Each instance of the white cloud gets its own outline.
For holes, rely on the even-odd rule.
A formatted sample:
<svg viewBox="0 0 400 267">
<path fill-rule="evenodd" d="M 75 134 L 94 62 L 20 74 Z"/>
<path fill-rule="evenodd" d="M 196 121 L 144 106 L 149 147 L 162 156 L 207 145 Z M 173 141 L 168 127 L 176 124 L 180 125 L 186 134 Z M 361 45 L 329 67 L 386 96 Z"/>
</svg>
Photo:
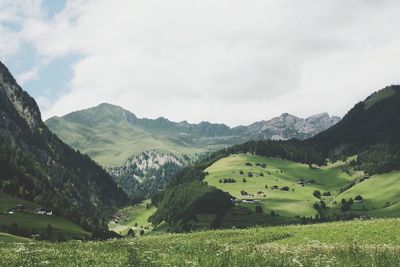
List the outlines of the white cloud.
<svg viewBox="0 0 400 267">
<path fill-rule="evenodd" d="M 179 0 L 164 1 L 160 0 L 117 0 L 70 0 L 62 12 L 50 20 L 32 16 L 24 21 L 23 38 L 34 44 L 40 54 L 49 60 L 72 53 L 78 53 L 83 56 L 75 65 L 69 91 L 64 94 L 46 111 L 45 116 L 60 115 L 104 102 L 114 103 L 133 111 L 139 116 L 152 117 L 164 116 L 171 119 L 195 121 L 208 120 L 228 123 L 232 125 L 266 119 L 284 112 L 289 112 L 302 116 L 327 111 L 334 114 L 343 115 L 355 102 L 365 97 L 373 91 L 389 84 L 399 82 L 400 70 L 397 65 L 400 57 L 400 2 L 396 0 L 380 1 L 357 0 L 343 1 L 329 0 L 323 1 L 313 0 L 251 1 L 239 0 L 201 1 Z"/>
<path fill-rule="evenodd" d="M 34 67 L 29 70 L 18 75 L 16 79 L 17 81 L 20 85 L 24 85 L 27 82 L 33 80 L 37 80 L 38 78 L 38 69 L 35 67 Z"/>
<path fill-rule="evenodd" d="M 42 18 L 43 14 L 41 7 L 41 0 L 26 0 L 22 1 L 8 0 L 1 0 L 0 3 L 0 58 L 2 59 L 11 57 L 15 55 L 20 49 L 23 41 L 23 37 L 21 33 L 21 25 L 24 21 L 32 19 L 38 19 Z"/>
<path fill-rule="evenodd" d="M 36 98 L 36 101 L 41 111 L 42 110 L 47 110 L 51 105 L 51 104 L 50 100 L 45 97 L 40 97 Z"/>
</svg>

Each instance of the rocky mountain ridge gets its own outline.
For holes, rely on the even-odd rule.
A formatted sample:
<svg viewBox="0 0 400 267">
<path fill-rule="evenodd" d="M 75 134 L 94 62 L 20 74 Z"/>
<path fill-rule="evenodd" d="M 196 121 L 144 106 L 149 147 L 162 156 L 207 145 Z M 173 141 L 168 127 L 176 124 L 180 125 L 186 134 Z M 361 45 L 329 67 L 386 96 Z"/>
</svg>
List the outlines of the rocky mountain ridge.
<svg viewBox="0 0 400 267">
<path fill-rule="evenodd" d="M 323 113 L 311 116 L 305 119 L 297 117 L 287 113 L 285 113 L 280 116 L 267 121 L 257 122 L 249 126 L 246 133 L 250 135 L 252 139 L 261 140 L 265 140 L 269 139 L 274 140 L 284 140 L 293 138 L 300 139 L 305 139 L 311 137 L 320 132 L 334 125 L 340 121 L 340 117 L 334 116 L 330 117 L 328 113 Z"/>
<path fill-rule="evenodd" d="M 171 153 L 178 156 L 187 155 L 218 149 L 225 146 L 242 143 L 249 140 L 259 140 L 276 139 L 281 140 L 294 138 L 301 139 L 306 139 L 326 129 L 340 121 L 340 117 L 330 117 L 326 112 L 303 119 L 286 113 L 270 120 L 257 122 L 247 126 L 240 126 L 231 128 L 224 124 L 206 122 L 190 123 L 186 121 L 174 122 L 162 117 L 154 119 L 139 118 L 132 113 L 118 106 L 107 104 L 101 104 L 96 107 L 70 113 L 62 117 L 54 117 L 46 121 L 49 128 L 67 143 L 92 157 L 102 165 L 115 167 L 122 166 L 129 157 L 150 150 L 156 150 L 163 153 Z"/>
</svg>

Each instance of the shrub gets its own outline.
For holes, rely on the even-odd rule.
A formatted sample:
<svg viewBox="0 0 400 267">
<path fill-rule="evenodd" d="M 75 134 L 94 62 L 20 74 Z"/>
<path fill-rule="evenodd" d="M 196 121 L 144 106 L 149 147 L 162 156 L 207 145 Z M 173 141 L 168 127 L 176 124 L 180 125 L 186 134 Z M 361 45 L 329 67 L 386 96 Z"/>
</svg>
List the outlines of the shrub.
<svg viewBox="0 0 400 267">
<path fill-rule="evenodd" d="M 347 201 L 344 199 L 342 199 L 341 204 L 342 202 L 341 210 L 342 212 L 346 212 L 350 211 L 351 207 L 354 203 L 353 199 L 351 198 Z"/>
<path fill-rule="evenodd" d="M 263 208 L 260 206 L 256 206 L 255 208 L 255 212 L 258 214 L 262 213 L 263 212 Z"/>
<path fill-rule="evenodd" d="M 313 193 L 313 196 L 317 198 L 320 198 L 321 196 L 321 192 L 319 190 L 315 190 Z"/>
<path fill-rule="evenodd" d="M 246 178 L 243 178 L 242 181 L 244 183 L 248 182 L 247 181 Z"/>
<path fill-rule="evenodd" d="M 246 162 L 245 165 L 248 166 L 253 166 L 253 164 L 249 162 Z"/>
<path fill-rule="evenodd" d="M 130 237 L 135 237 L 135 233 L 133 229 L 131 229 L 129 230 L 127 235 Z"/>
<path fill-rule="evenodd" d="M 357 195 L 355 198 L 356 201 L 363 201 L 363 197 L 361 195 Z"/>
<path fill-rule="evenodd" d="M 252 172 L 248 172 L 248 177 L 253 177 L 253 173 Z"/>
</svg>

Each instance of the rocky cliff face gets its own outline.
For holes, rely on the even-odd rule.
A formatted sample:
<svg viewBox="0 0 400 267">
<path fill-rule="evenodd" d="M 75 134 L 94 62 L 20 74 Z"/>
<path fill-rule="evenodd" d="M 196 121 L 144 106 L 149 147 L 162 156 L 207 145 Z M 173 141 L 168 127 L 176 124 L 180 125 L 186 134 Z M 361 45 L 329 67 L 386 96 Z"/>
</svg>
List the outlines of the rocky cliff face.
<svg viewBox="0 0 400 267">
<path fill-rule="evenodd" d="M 4 65 L 0 62 L 0 189 L 12 195 L 33 201 L 56 210 L 58 214 L 66 217 L 89 228 L 94 224 L 90 222 L 107 215 L 105 211 L 110 212 L 113 208 L 122 204 L 127 201 L 127 197 L 116 185 L 109 175 L 89 158 L 73 150 L 61 141 L 58 137 L 48 130 L 47 126 L 42 122 L 40 112 L 33 98 L 23 91 Z"/>
<path fill-rule="evenodd" d="M 109 168 L 108 171 L 114 178 L 117 183 L 121 185 L 128 194 L 136 197 L 139 196 L 147 198 L 164 189 L 170 180 L 170 178 L 180 170 L 188 161 L 171 154 L 166 154 L 160 153 L 154 150 L 146 151 L 134 156 L 127 160 L 123 167 Z"/>
<path fill-rule="evenodd" d="M 270 139 L 275 140 L 282 140 L 294 138 L 301 139 L 305 139 L 311 137 L 320 132 L 332 126 L 340 121 L 340 117 L 330 117 L 328 113 L 323 113 L 312 116 L 305 119 L 294 116 L 287 113 L 285 113 L 268 121 L 263 121 L 252 124 L 244 131 L 251 139 L 260 140 L 266 140 Z"/>
</svg>

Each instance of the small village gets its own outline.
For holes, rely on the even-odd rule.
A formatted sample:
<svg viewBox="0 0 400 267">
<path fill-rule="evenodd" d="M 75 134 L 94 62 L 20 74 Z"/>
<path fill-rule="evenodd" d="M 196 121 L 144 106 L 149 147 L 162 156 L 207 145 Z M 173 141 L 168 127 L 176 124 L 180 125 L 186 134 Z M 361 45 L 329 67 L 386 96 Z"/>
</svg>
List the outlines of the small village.
<svg viewBox="0 0 400 267">
<path fill-rule="evenodd" d="M 11 215 L 12 215 L 16 213 L 26 213 L 38 215 L 44 215 L 51 216 L 55 215 L 55 211 L 51 209 L 40 207 L 41 208 L 36 208 L 33 210 L 31 210 L 25 207 L 24 205 L 19 204 L 15 206 L 6 210 L 5 213 Z"/>
</svg>

